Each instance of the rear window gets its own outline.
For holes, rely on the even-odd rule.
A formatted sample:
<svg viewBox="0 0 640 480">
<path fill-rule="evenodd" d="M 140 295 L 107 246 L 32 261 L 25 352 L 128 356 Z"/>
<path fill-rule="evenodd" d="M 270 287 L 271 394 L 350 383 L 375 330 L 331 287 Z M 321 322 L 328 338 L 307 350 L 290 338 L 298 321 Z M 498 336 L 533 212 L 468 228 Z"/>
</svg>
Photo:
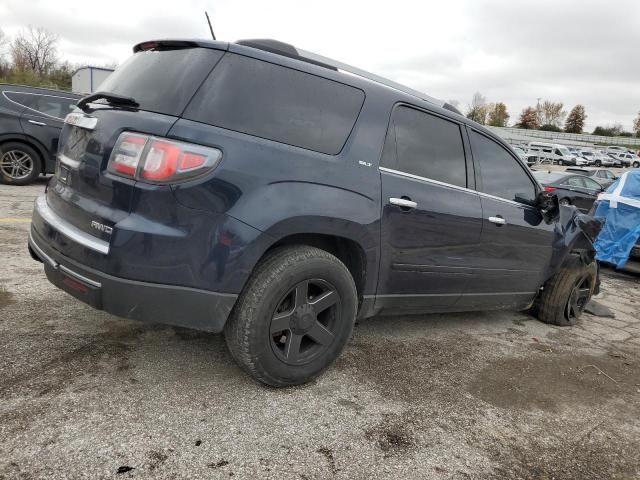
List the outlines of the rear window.
<svg viewBox="0 0 640 480">
<path fill-rule="evenodd" d="M 559 180 L 565 176 L 563 173 L 545 172 L 534 172 L 534 177 L 542 184 L 547 184 L 554 183 Z"/>
<path fill-rule="evenodd" d="M 344 145 L 354 125 L 364 101 L 364 93 L 359 89 L 314 75 L 240 55 L 227 54 L 208 78 L 185 112 L 184 118 L 255 136 L 327 154 L 337 155 Z"/>
<path fill-rule="evenodd" d="M 100 86 L 100 90 L 133 98 L 139 103 L 141 109 L 175 116 L 180 115 L 195 92 L 205 78 L 220 59 L 225 52 L 206 48 L 187 48 L 183 49 L 153 50 L 137 52 L 116 69 Z"/>
</svg>

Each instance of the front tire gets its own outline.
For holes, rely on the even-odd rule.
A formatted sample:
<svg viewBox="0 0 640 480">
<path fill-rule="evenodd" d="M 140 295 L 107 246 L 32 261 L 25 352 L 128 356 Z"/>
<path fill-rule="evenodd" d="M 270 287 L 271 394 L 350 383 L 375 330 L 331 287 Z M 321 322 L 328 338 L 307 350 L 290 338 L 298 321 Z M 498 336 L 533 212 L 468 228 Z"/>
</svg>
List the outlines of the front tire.
<svg viewBox="0 0 640 480">
<path fill-rule="evenodd" d="M 353 278 L 344 264 L 334 256 L 323 250 L 307 246 L 286 246 L 274 250 L 261 261 L 248 281 L 225 327 L 225 338 L 230 352 L 238 364 L 258 381 L 276 387 L 291 386 L 309 382 L 331 365 L 343 350 L 351 335 L 357 311 L 357 293 Z"/>
<path fill-rule="evenodd" d="M 585 265 L 579 257 L 574 256 L 546 283 L 537 303 L 537 316 L 542 322 L 560 326 L 570 326 L 575 325 L 595 291 L 597 272 L 597 265 L 595 260 L 589 265 Z"/>
<path fill-rule="evenodd" d="M 26 185 L 34 181 L 42 172 L 42 162 L 40 156 L 34 149 L 27 145 L 19 142 L 9 142 L 0 146 L 0 177 L 5 183 L 13 185 Z"/>
</svg>

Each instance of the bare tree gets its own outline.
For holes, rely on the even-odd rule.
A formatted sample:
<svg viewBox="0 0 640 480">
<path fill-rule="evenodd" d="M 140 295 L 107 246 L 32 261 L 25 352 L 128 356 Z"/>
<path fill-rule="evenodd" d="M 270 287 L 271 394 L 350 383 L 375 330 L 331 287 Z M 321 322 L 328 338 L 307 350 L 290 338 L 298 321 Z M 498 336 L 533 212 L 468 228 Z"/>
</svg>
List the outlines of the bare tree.
<svg viewBox="0 0 640 480">
<path fill-rule="evenodd" d="M 636 137 L 639 137 L 640 139 L 640 111 L 637 116 L 634 120 L 633 125 L 633 129 L 636 135 Z"/>
<path fill-rule="evenodd" d="M 466 117 L 474 121 L 483 125 L 486 124 L 489 107 L 486 98 L 480 92 L 476 92 L 473 96 L 471 104 L 467 112 Z"/>
<path fill-rule="evenodd" d="M 542 125 L 552 125 L 559 128 L 566 115 L 566 111 L 563 110 L 563 102 L 553 102 L 546 99 L 541 105 L 539 114 Z"/>
<path fill-rule="evenodd" d="M 14 65 L 19 69 L 30 70 L 40 76 L 47 75 L 55 65 L 57 60 L 56 55 L 56 49 L 58 40 L 58 36 L 41 27 L 34 28 L 30 26 L 18 33 L 11 45 L 11 54 L 13 58 Z"/>
<path fill-rule="evenodd" d="M 583 132 L 584 127 L 587 116 L 583 105 L 578 104 L 572 109 L 567 118 L 565 124 L 565 132 L 570 133 L 575 133 L 579 134 Z"/>
</svg>

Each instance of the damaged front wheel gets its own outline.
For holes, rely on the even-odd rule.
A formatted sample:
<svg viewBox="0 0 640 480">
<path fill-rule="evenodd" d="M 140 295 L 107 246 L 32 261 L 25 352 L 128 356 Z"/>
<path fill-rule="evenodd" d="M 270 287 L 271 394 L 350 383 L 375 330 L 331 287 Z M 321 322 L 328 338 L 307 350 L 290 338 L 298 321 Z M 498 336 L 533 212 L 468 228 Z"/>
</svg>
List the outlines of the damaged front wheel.
<svg viewBox="0 0 640 480">
<path fill-rule="evenodd" d="M 575 256 L 568 259 L 566 264 L 546 283 L 537 302 L 537 316 L 542 322 L 561 326 L 570 326 L 575 324 L 593 295 L 596 286 L 597 272 L 597 265 L 595 260 L 588 265 L 583 262 L 580 257 Z"/>
</svg>

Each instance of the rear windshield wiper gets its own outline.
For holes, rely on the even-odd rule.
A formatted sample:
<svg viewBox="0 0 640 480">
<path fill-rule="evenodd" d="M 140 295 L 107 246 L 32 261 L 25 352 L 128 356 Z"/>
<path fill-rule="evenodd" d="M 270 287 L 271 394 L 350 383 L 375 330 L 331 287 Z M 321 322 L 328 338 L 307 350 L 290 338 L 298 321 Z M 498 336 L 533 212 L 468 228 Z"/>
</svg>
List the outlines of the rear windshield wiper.
<svg viewBox="0 0 640 480">
<path fill-rule="evenodd" d="M 130 97 L 122 96 L 117 94 L 106 92 L 96 92 L 80 99 L 77 104 L 77 107 L 84 110 L 87 105 L 92 102 L 99 99 L 106 99 L 108 104 L 116 106 L 133 107 L 138 107 L 139 103 L 134 99 Z"/>
</svg>

